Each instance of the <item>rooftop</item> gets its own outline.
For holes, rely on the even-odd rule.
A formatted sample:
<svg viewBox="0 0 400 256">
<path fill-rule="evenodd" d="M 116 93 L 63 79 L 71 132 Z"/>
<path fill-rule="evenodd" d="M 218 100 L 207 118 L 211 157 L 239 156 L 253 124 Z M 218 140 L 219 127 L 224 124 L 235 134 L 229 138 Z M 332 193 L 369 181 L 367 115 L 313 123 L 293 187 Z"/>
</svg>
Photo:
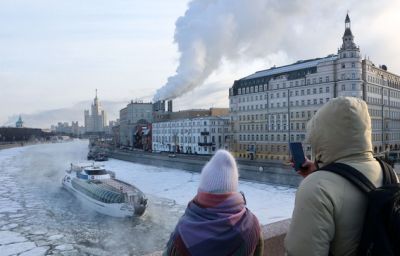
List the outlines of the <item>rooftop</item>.
<svg viewBox="0 0 400 256">
<path fill-rule="evenodd" d="M 273 67 L 269 69 L 260 71 L 248 76 L 241 79 L 239 80 L 244 80 L 258 78 L 267 76 L 276 75 L 297 70 L 304 69 L 317 66 L 319 63 L 327 61 L 332 61 L 337 59 L 337 55 L 331 54 L 326 57 L 322 58 L 318 58 L 306 60 L 300 60 L 292 64 L 279 67 Z"/>
</svg>

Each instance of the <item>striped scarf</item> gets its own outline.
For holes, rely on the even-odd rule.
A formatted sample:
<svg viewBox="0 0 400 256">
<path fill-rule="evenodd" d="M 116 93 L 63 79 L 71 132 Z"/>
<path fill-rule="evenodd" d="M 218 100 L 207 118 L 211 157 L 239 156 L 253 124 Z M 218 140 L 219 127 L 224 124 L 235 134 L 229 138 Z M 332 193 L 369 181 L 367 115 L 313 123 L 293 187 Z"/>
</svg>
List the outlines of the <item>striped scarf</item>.
<svg viewBox="0 0 400 256">
<path fill-rule="evenodd" d="M 260 226 L 256 217 L 245 207 L 245 203 L 243 197 L 240 193 L 210 194 L 211 193 L 198 192 L 197 196 L 190 202 L 184 214 L 179 221 L 175 230 L 171 236 L 174 252 L 167 251 L 167 255 L 191 255 L 195 256 L 200 255 L 214 256 L 235 255 L 253 255 L 254 252 L 260 239 Z"/>
</svg>

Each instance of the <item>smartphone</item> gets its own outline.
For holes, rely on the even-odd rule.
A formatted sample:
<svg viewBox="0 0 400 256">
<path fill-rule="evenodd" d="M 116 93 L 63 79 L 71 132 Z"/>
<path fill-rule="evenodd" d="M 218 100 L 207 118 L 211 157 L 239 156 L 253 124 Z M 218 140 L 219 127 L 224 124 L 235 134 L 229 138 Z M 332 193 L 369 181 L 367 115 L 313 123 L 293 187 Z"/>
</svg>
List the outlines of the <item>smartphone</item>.
<svg viewBox="0 0 400 256">
<path fill-rule="evenodd" d="M 298 171 L 302 169 L 302 166 L 305 162 L 306 161 L 302 145 L 300 142 L 292 142 L 294 143 L 289 143 L 289 147 L 294 165 L 295 170 Z"/>
</svg>

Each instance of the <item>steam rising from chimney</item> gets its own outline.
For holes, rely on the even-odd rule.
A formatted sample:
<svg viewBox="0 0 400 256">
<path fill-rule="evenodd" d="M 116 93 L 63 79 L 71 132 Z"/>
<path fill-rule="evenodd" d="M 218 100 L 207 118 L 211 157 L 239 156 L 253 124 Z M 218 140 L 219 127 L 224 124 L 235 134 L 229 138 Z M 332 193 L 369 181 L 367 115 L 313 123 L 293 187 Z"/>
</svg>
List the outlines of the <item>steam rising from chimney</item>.
<svg viewBox="0 0 400 256">
<path fill-rule="evenodd" d="M 286 24 L 296 24 L 291 18 L 307 5 L 306 1 L 293 0 L 289 2 L 277 0 L 194 0 L 189 3 L 188 9 L 183 17 L 179 18 L 176 22 L 174 41 L 177 43 L 180 54 L 179 64 L 175 75 L 169 77 L 166 84 L 161 88 L 157 90 L 154 100 L 170 100 L 182 95 L 203 84 L 206 79 L 216 70 L 224 59 L 233 60 L 243 56 L 251 58 L 265 57 L 269 54 L 278 52 L 281 47 L 279 38 L 283 37 L 289 33 L 293 32 L 293 28 L 287 28 Z"/>
</svg>

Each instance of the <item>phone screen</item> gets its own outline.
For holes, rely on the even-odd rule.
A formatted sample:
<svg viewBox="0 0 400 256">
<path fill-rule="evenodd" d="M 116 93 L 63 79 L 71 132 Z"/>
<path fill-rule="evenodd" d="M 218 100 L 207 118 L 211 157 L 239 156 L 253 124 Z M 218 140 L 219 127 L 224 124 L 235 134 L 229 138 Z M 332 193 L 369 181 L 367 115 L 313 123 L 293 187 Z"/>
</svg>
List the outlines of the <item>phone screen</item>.
<svg viewBox="0 0 400 256">
<path fill-rule="evenodd" d="M 295 143 L 289 143 L 289 148 L 291 153 L 293 164 L 294 162 L 294 167 L 296 171 L 301 170 L 302 166 L 305 162 L 305 157 L 303 149 L 302 144 L 298 142 L 293 142 Z"/>
</svg>

